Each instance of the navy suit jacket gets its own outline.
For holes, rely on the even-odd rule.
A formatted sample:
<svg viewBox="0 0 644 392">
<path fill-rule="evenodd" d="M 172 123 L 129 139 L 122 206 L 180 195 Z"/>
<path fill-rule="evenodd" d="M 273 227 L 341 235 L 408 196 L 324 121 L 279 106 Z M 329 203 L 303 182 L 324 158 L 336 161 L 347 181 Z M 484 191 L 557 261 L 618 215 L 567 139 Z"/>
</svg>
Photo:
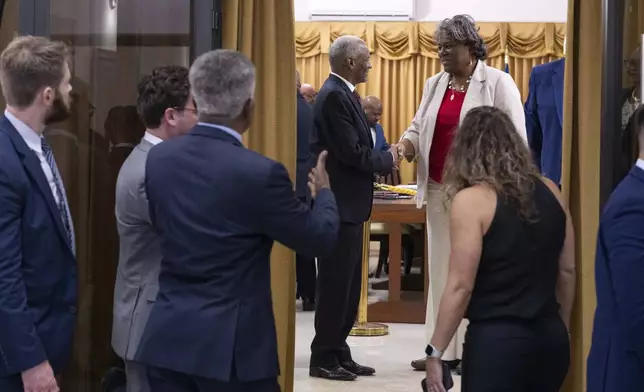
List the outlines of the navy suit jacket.
<svg viewBox="0 0 644 392">
<path fill-rule="evenodd" d="M 597 243 L 595 274 L 597 299 L 591 348 L 587 363 L 587 392 L 640 391 L 644 385 L 644 202 L 644 171 L 635 166 L 612 194 L 606 205 L 600 221 Z"/>
<path fill-rule="evenodd" d="M 271 293 L 270 255 L 274 239 L 301 254 L 319 256 L 334 248 L 339 227 L 339 217 L 333 193 L 328 188 L 318 193 L 312 209 L 297 199 L 287 171 L 283 165 L 246 148 L 233 136 L 220 129 L 198 124 L 188 135 L 164 142 L 151 149 L 146 166 L 146 185 L 152 223 L 163 240 L 158 295 L 148 320 L 135 360 L 150 365 L 205 378 L 228 381 L 234 368 L 239 381 L 245 382 L 276 377 L 279 373 L 277 345 Z"/>
<path fill-rule="evenodd" d="M 296 195 L 300 198 L 307 198 L 309 193 L 308 186 L 308 176 L 312 166 L 310 150 L 310 142 L 313 125 L 313 112 L 311 107 L 302 95 L 298 90 L 297 95 L 297 153 L 296 176 Z"/>
<path fill-rule="evenodd" d="M 381 151 L 389 151 L 390 147 L 386 140 L 382 126 L 378 123 L 374 127 L 376 139 L 375 137 L 374 149 Z"/>
<path fill-rule="evenodd" d="M 336 197 L 342 222 L 360 224 L 368 220 L 371 212 L 373 197 L 374 173 L 389 174 L 394 166 L 394 159 L 391 153 L 373 149 L 373 144 L 370 127 L 368 123 L 361 103 L 343 80 L 332 74 L 325 82 L 316 97 L 314 108 L 314 129 L 311 145 L 313 155 L 317 156 L 323 150 L 328 150 L 327 169 L 333 191 Z"/>
<path fill-rule="evenodd" d="M 48 360 L 55 372 L 60 372 L 68 360 L 71 351 L 76 319 L 77 291 L 76 263 L 60 213 L 38 158 L 6 117 L 1 115 L 0 120 L 0 378 L 18 374 Z"/>
<path fill-rule="evenodd" d="M 533 68 L 530 78 L 529 87 L 529 94 L 525 104 L 526 122 L 526 128 L 528 140 L 535 162 L 544 176 L 559 184 L 561 180 L 563 91 L 565 59 L 561 59 L 548 63 L 540 65 Z"/>
</svg>

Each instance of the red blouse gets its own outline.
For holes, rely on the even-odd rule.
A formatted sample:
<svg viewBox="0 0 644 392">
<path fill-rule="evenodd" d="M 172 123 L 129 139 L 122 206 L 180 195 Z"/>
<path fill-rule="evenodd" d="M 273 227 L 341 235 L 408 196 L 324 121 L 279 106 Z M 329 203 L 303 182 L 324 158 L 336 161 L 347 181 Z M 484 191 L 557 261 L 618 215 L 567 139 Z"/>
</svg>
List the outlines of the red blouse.
<svg viewBox="0 0 644 392">
<path fill-rule="evenodd" d="M 453 91 L 447 88 L 438 112 L 431 146 L 429 156 L 429 177 L 435 181 L 441 184 L 443 170 L 446 158 L 452 143 L 453 132 L 457 127 L 459 123 L 460 115 L 465 96 L 465 92 Z M 451 100 L 452 94 L 454 98 Z"/>
</svg>

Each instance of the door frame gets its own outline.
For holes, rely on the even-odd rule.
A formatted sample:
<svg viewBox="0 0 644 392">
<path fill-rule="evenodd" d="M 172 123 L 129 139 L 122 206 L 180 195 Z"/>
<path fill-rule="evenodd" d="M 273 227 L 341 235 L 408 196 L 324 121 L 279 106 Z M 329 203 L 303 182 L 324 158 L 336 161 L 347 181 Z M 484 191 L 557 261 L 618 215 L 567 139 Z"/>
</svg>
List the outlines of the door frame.
<svg viewBox="0 0 644 392">
<path fill-rule="evenodd" d="M 625 0 L 602 0 L 602 79 L 601 102 L 600 167 L 600 211 L 612 193 L 616 184 L 617 157 L 619 157 L 621 144 L 621 133 L 617 131 L 621 130 L 621 107 L 623 60 L 623 37 Z"/>
<path fill-rule="evenodd" d="M 192 26 L 191 36 L 190 55 L 191 61 L 201 54 L 210 50 L 221 48 L 222 23 L 221 12 L 222 0 L 191 0 Z M 50 0 L 19 0 L 19 35 L 27 35 L 50 36 Z"/>
</svg>

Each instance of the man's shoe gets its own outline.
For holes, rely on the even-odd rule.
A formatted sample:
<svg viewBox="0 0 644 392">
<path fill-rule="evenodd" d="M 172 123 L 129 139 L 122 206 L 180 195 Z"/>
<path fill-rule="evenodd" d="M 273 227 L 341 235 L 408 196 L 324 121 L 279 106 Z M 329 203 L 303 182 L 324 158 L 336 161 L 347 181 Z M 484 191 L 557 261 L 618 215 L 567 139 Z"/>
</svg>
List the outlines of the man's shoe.
<svg viewBox="0 0 644 392">
<path fill-rule="evenodd" d="M 352 360 L 350 361 L 341 363 L 341 367 L 354 374 L 357 376 L 371 376 L 375 374 L 375 369 L 370 367 L 361 365 Z"/>
<path fill-rule="evenodd" d="M 420 359 L 414 360 L 411 362 L 411 366 L 414 370 L 419 371 L 426 371 L 426 358 L 422 358 Z"/>
<path fill-rule="evenodd" d="M 310 367 L 309 374 L 312 377 L 320 378 L 335 381 L 352 381 L 356 380 L 357 376 L 353 373 L 345 369 L 342 366 L 336 365 L 332 367 Z"/>
<path fill-rule="evenodd" d="M 447 360 L 442 362 L 445 362 L 447 364 L 450 371 L 455 371 L 459 368 L 461 361 L 460 359 L 457 359 L 453 360 Z"/>
<path fill-rule="evenodd" d="M 315 309 L 315 300 L 313 299 L 307 298 L 303 298 L 302 301 L 302 310 L 306 312 L 314 311 Z"/>
</svg>

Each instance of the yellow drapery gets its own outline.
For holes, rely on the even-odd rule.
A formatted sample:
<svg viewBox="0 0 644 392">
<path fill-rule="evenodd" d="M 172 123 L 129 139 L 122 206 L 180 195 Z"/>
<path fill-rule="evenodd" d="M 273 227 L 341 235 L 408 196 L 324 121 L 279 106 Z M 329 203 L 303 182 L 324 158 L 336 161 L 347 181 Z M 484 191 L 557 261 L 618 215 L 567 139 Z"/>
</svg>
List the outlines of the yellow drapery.
<svg viewBox="0 0 644 392">
<path fill-rule="evenodd" d="M 250 57 L 256 67 L 256 105 L 254 122 L 250 129 L 244 136 L 244 143 L 247 147 L 283 163 L 294 178 L 296 155 L 296 118 L 295 67 L 293 33 L 293 0 L 228 0 L 223 3 L 223 47 L 238 50 Z M 276 243 L 271 256 L 271 280 L 281 373 L 280 383 L 284 392 L 293 392 L 295 328 L 295 260 L 293 252 Z"/>
<path fill-rule="evenodd" d="M 424 81 L 441 70 L 434 33 L 437 24 L 429 22 L 295 22 L 295 35 L 296 63 L 302 77 L 302 83 L 311 83 L 317 90 L 329 74 L 328 54 L 329 46 L 339 36 L 349 34 L 361 37 L 367 44 L 371 53 L 372 69 L 367 83 L 359 86 L 358 91 L 362 96 L 375 95 L 383 101 L 383 113 L 381 121 L 388 142 L 396 142 L 410 123 L 420 103 Z M 488 47 L 488 65 L 504 70 L 506 52 L 509 59 L 509 70 L 525 99 L 527 95 L 530 71 L 535 65 L 551 61 L 563 55 L 565 24 L 545 23 L 479 23 L 480 32 Z M 415 181 L 414 164 L 402 163 L 401 173 L 403 182 Z"/>
<path fill-rule="evenodd" d="M 586 359 L 589 352 L 592 333 L 594 312 L 596 304 L 594 275 L 595 249 L 599 215 L 600 177 L 600 140 L 602 79 L 601 75 L 602 51 L 600 47 L 602 40 L 601 32 L 602 8 L 602 0 L 568 0 L 567 51 L 564 96 L 563 121 L 562 170 L 562 189 L 569 206 L 575 231 L 576 247 L 577 288 L 571 329 L 572 353 L 570 369 L 564 392 L 586 391 Z"/>
</svg>

